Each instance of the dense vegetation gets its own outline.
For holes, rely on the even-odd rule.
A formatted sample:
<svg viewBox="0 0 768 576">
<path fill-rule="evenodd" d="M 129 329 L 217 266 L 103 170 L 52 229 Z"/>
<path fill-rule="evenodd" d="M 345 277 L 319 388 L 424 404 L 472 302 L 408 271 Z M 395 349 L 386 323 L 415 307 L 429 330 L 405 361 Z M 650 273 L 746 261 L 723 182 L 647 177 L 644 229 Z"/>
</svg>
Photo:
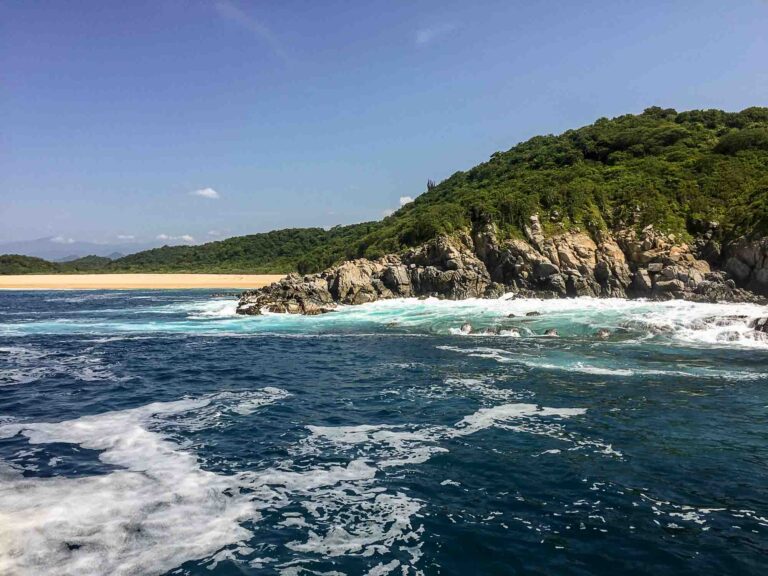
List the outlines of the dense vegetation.
<svg viewBox="0 0 768 576">
<path fill-rule="evenodd" d="M 61 272 L 58 265 L 40 258 L 17 255 L 0 255 L 0 273 L 5 274 L 24 274 L 33 273 L 44 274 Z"/>
<path fill-rule="evenodd" d="M 354 241 L 374 227 L 374 223 L 337 227 L 327 230 L 321 228 L 287 229 L 227 239 L 198 246 L 184 246 L 164 247 L 146 251 L 120 258 L 111 264 L 110 269 L 117 271 L 135 272 L 158 271 L 198 272 L 202 271 L 224 273 L 250 272 L 255 273 L 280 273 L 296 269 L 300 260 L 307 254 L 314 254 L 318 263 L 328 254 L 326 261 L 329 266 L 339 255 L 345 255 L 345 246 L 354 246 Z"/>
<path fill-rule="evenodd" d="M 686 238 L 700 220 L 718 220 L 725 237 L 768 234 L 768 108 L 749 108 L 736 114 L 715 110 L 681 112 L 653 107 L 640 114 L 597 120 L 594 124 L 555 136 L 537 136 L 506 151 L 493 154 L 489 161 L 463 172 L 457 172 L 381 222 L 322 229 L 292 229 L 235 238 L 194 247 L 165 247 L 128 256 L 97 268 L 104 271 L 275 272 L 319 270 L 339 260 L 360 256 L 374 257 L 413 246 L 438 235 L 469 227 L 471 214 L 483 213 L 492 216 L 505 236 L 520 236 L 529 216 L 538 212 L 547 226 L 554 229 L 579 226 L 591 231 L 652 224 Z M 10 270 L 49 272 L 51 266 L 62 271 L 80 270 L 75 262 L 55 265 L 42 261 L 6 260 L 0 260 L 0 273 L 19 273 Z"/>
<path fill-rule="evenodd" d="M 61 263 L 50 262 L 40 258 L 18 255 L 0 255 L 0 274 L 25 274 L 32 273 L 43 274 L 66 273 L 82 273 L 103 271 L 113 262 L 110 258 L 95 256 L 88 256 L 70 261 Z"/>
</svg>

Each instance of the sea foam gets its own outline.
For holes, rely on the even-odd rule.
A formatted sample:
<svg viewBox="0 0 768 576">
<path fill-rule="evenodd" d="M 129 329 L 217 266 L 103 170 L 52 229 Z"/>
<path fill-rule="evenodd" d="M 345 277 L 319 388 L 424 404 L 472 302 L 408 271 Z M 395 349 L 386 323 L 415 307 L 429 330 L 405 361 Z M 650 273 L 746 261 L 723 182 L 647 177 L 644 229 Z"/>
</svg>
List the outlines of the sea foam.
<svg viewBox="0 0 768 576">
<path fill-rule="evenodd" d="M 151 428 L 164 418 L 207 407 L 221 399 L 211 397 L 154 403 L 134 409 L 100 414 L 57 423 L 11 423 L 0 426 L 0 439 L 22 433 L 33 444 L 67 443 L 98 451 L 100 460 L 120 469 L 107 474 L 82 478 L 13 478 L 0 483 L 0 574 L 129 574 L 162 573 L 189 560 L 208 556 L 225 546 L 247 538 L 251 534 L 239 522 L 258 515 L 256 502 L 241 493 L 239 485 L 233 478 L 202 470 L 195 456 Z M 287 396 L 283 390 L 269 389 L 257 392 L 247 405 L 249 409 Z"/>
</svg>

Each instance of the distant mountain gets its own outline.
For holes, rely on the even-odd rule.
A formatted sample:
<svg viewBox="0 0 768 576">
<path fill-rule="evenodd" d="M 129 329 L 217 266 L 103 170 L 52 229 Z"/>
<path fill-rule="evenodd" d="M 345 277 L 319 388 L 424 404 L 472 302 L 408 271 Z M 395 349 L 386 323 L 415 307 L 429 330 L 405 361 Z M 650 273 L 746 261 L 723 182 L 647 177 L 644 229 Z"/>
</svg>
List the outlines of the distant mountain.
<svg viewBox="0 0 768 576">
<path fill-rule="evenodd" d="M 723 243 L 742 236 L 768 236 L 768 108 L 753 107 L 733 113 L 716 110 L 677 111 L 652 106 L 641 114 L 598 119 L 595 123 L 557 135 L 537 136 L 506 151 L 493 153 L 487 162 L 457 173 L 436 185 L 430 181 L 425 192 L 381 221 L 331 228 L 290 229 L 233 238 L 196 246 L 166 246 L 137 253 L 106 263 L 102 272 L 248 272 L 255 273 L 314 272 L 343 260 L 361 257 L 375 258 L 419 245 L 439 235 L 469 231 L 472 220 L 481 217 L 497 225 L 501 239 L 522 238 L 532 215 L 539 214 L 546 234 L 579 229 L 596 238 L 604 231 L 630 227 L 640 230 L 649 225 L 689 243 L 703 222 L 718 222 L 716 242 Z M 37 240 L 39 249 L 22 251 L 0 244 L 0 251 L 47 257 L 64 257 L 72 253 L 106 255 L 116 250 L 115 246 L 91 245 L 77 251 L 72 243 L 56 247 L 56 239 Z M 25 270 L 35 266 L 35 262 L 24 262 Z M 100 262 L 88 261 L 89 269 Z"/>
<path fill-rule="evenodd" d="M 64 263 L 72 261 L 77 259 L 81 257 L 81 256 L 76 254 L 72 254 L 62 258 L 55 259 L 54 262 L 59 263 Z"/>
<path fill-rule="evenodd" d="M 108 243 L 104 244 L 98 243 L 73 241 L 59 237 L 46 237 L 32 240 L 12 242 L 0 244 L 0 254 L 15 254 L 40 258 L 55 262 L 68 262 L 86 256 L 93 255 L 115 259 L 124 255 L 149 249 L 162 245 L 161 242 L 123 243 Z"/>
</svg>

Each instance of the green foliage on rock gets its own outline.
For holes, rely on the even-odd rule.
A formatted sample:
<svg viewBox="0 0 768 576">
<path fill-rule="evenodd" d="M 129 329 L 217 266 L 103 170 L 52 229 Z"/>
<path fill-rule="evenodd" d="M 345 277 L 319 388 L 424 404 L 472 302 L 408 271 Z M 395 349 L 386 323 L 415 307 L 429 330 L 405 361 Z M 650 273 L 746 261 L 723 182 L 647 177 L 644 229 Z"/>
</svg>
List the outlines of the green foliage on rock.
<svg viewBox="0 0 768 576">
<path fill-rule="evenodd" d="M 734 114 L 713 109 L 682 112 L 652 106 L 639 115 L 626 115 L 611 119 L 602 118 L 590 125 L 558 135 L 537 136 L 504 152 L 495 152 L 487 162 L 449 177 L 391 215 L 378 222 L 336 227 L 330 230 L 316 228 L 282 230 L 189 247 L 163 247 L 118 259 L 98 269 L 111 272 L 243 272 L 258 273 L 299 271 L 303 273 L 320 270 L 339 261 L 363 256 L 374 257 L 412 247 L 438 235 L 470 227 L 470 214 L 489 214 L 507 237 L 520 237 L 531 214 L 538 213 L 550 231 L 578 226 L 590 231 L 651 224 L 685 238 L 696 221 L 719 220 L 725 239 L 741 235 L 768 235 L 768 108 L 753 107 Z"/>
</svg>

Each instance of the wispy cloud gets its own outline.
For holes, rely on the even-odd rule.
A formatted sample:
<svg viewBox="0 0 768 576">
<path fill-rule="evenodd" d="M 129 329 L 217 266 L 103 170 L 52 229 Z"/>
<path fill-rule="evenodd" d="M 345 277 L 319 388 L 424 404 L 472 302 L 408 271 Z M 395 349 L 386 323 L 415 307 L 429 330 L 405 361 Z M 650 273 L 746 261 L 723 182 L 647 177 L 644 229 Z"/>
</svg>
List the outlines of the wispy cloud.
<svg viewBox="0 0 768 576">
<path fill-rule="evenodd" d="M 284 62 L 288 62 L 289 58 L 279 41 L 269 28 L 253 16 L 229 0 L 218 0 L 213 4 L 220 17 L 234 23 L 251 32 L 267 45 L 275 55 Z"/>
<path fill-rule="evenodd" d="M 175 236 L 162 233 L 156 236 L 156 240 L 167 241 L 180 241 L 190 243 L 194 243 L 195 241 L 194 237 L 188 234 L 186 234 Z"/>
<path fill-rule="evenodd" d="M 132 235 L 119 234 L 115 237 L 120 240 L 134 240 L 136 236 Z"/>
<path fill-rule="evenodd" d="M 219 199 L 220 195 L 215 189 L 208 187 L 196 190 L 189 193 L 192 195 L 197 196 L 209 199 Z"/>
<path fill-rule="evenodd" d="M 429 44 L 435 40 L 456 30 L 457 26 L 455 24 L 447 23 L 442 24 L 438 24 L 425 27 L 416 31 L 415 38 L 415 42 L 417 46 L 424 46 Z"/>
<path fill-rule="evenodd" d="M 62 236 L 55 236 L 50 239 L 51 242 L 59 244 L 72 244 L 76 241 L 72 238 L 70 238 Z"/>
<path fill-rule="evenodd" d="M 215 230 L 211 230 L 206 234 L 211 237 L 219 237 L 223 234 L 219 231 Z"/>
</svg>

